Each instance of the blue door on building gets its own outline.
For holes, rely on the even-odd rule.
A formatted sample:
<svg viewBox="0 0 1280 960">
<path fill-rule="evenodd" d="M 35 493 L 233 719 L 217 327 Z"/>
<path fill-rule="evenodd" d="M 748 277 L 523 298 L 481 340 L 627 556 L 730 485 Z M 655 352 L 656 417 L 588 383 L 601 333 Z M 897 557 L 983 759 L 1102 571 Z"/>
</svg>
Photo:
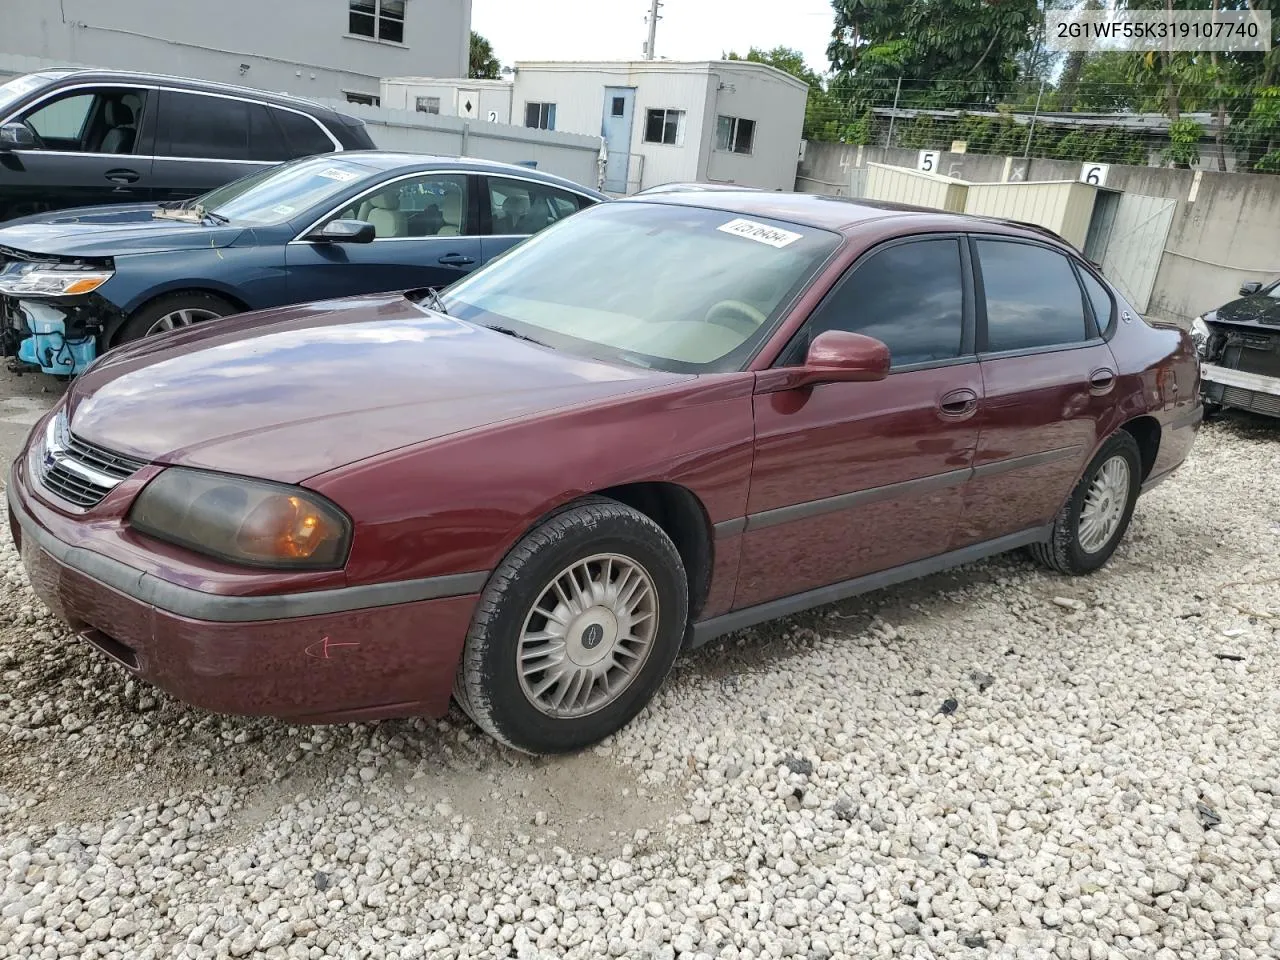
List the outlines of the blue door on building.
<svg viewBox="0 0 1280 960">
<path fill-rule="evenodd" d="M 622 194 L 626 192 L 634 114 L 634 103 L 635 89 L 627 87 L 605 87 L 601 135 L 607 144 L 607 162 L 604 188 L 605 192 Z"/>
</svg>

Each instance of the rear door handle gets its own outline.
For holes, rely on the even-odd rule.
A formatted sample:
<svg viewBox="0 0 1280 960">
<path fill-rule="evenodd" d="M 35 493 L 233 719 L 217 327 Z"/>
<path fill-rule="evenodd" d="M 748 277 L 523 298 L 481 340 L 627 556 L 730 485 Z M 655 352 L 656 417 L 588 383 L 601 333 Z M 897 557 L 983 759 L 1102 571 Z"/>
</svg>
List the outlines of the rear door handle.
<svg viewBox="0 0 1280 960">
<path fill-rule="evenodd" d="M 1116 376 L 1113 370 L 1102 368 L 1091 373 L 1089 378 L 1091 395 L 1100 396 L 1108 393 L 1114 388 Z"/>
<path fill-rule="evenodd" d="M 455 253 L 451 253 L 440 257 L 437 262 L 443 265 L 451 265 L 463 266 L 470 265 L 475 263 L 475 259 L 462 254 Z"/>
<path fill-rule="evenodd" d="M 140 178 L 140 174 L 132 170 L 122 168 L 118 168 L 107 171 L 105 175 L 106 179 L 115 183 L 122 184 L 131 184 L 137 182 Z"/>
<path fill-rule="evenodd" d="M 978 397 L 975 391 L 967 388 L 961 388 L 945 394 L 939 401 L 938 407 L 939 415 L 948 420 L 961 420 L 969 418 L 976 412 L 978 405 Z"/>
</svg>

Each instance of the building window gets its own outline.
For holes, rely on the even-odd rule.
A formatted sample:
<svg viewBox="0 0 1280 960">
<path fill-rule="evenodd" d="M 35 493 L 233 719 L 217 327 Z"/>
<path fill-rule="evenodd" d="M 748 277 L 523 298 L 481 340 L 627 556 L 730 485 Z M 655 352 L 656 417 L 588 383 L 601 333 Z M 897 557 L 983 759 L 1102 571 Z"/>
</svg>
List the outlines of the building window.
<svg viewBox="0 0 1280 960">
<path fill-rule="evenodd" d="M 345 98 L 348 103 L 375 107 L 380 106 L 380 97 L 376 95 L 366 94 L 357 92 L 345 91 Z"/>
<path fill-rule="evenodd" d="M 755 121 L 720 115 L 717 119 L 717 150 L 751 155 L 753 148 Z"/>
<path fill-rule="evenodd" d="M 548 130 L 555 130 L 555 124 L 556 104 L 552 103 L 526 102 L 526 110 L 525 127 L 530 128 Z"/>
<path fill-rule="evenodd" d="M 685 111 L 669 109 L 648 109 L 646 117 L 644 142 L 677 145 L 683 145 Z"/>
<path fill-rule="evenodd" d="M 625 113 L 625 106 L 626 102 L 624 97 L 612 97 L 611 114 L 614 117 L 623 117 Z"/>
<path fill-rule="evenodd" d="M 405 0 L 349 0 L 349 34 L 396 43 L 404 43 Z"/>
<path fill-rule="evenodd" d="M 433 114 L 438 115 L 440 112 L 441 97 L 416 97 L 416 112 L 421 112 L 427 114 Z"/>
</svg>

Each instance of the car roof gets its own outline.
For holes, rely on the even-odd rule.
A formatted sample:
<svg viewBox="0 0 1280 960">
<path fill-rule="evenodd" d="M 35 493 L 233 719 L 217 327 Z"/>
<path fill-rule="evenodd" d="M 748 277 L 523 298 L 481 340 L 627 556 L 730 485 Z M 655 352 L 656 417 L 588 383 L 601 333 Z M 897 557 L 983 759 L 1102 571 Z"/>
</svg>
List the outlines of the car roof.
<svg viewBox="0 0 1280 960">
<path fill-rule="evenodd" d="M 421 154 L 397 151 L 375 150 L 348 150 L 334 156 L 338 159 L 353 161 L 378 170 L 402 170 L 407 173 L 417 170 L 437 169 L 443 167 L 463 172 L 492 173 L 522 178 L 561 187 L 602 200 L 609 199 L 604 195 L 591 188 L 563 177 L 518 164 L 467 157 Z"/>
<path fill-rule="evenodd" d="M 249 87 L 204 80 L 132 71 L 90 68 L 57 68 L 39 71 L 41 75 L 51 76 L 56 84 L 93 82 L 114 83 L 162 84 L 167 87 L 200 92 L 220 93 L 248 98 L 280 106 L 287 106 L 326 120 L 333 120 L 345 126 L 360 125 L 362 121 L 307 98 Z"/>
<path fill-rule="evenodd" d="M 752 215 L 851 235 L 861 224 L 889 219 L 903 220 L 904 231 L 913 227 L 970 231 L 981 225 L 1001 227 L 1001 231 L 1035 236 L 1065 243 L 1061 237 L 1046 227 L 1013 220 L 952 213 L 936 209 L 892 202 L 756 189 L 709 189 L 704 185 L 690 185 L 688 190 L 679 189 L 674 187 L 649 194 L 640 193 L 616 202 L 677 204 L 713 209 L 746 216 Z"/>
</svg>

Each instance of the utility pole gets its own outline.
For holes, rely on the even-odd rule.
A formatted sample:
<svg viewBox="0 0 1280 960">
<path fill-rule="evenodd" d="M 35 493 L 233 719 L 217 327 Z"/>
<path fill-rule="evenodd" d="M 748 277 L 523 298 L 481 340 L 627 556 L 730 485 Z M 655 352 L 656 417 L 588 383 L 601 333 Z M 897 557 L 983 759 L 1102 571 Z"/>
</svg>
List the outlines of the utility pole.
<svg viewBox="0 0 1280 960">
<path fill-rule="evenodd" d="M 659 11 L 662 5 L 661 0 L 652 0 L 650 11 L 648 18 L 648 38 L 645 48 L 645 60 L 651 60 L 655 59 L 654 47 L 655 47 L 657 23 L 660 18 Z"/>
</svg>

